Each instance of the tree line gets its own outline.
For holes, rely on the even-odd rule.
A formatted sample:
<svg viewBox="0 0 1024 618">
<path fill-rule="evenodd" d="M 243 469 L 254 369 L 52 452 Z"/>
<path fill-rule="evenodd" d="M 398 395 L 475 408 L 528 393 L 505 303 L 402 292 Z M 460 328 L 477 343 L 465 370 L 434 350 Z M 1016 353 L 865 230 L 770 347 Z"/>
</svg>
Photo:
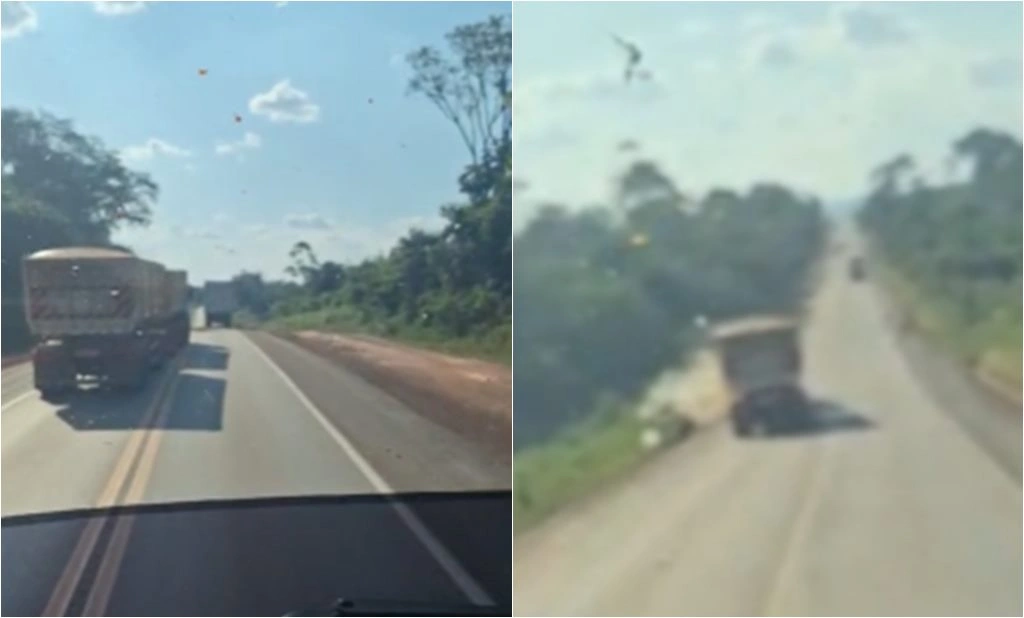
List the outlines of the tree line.
<svg viewBox="0 0 1024 618">
<path fill-rule="evenodd" d="M 348 265 L 320 259 L 309 242 L 297 242 L 290 250 L 287 272 L 295 283 L 263 280 L 258 274 L 243 273 L 234 278 L 243 306 L 257 318 L 294 326 L 354 328 L 380 334 L 444 340 L 452 339 L 478 341 L 488 352 L 508 356 L 511 344 L 512 296 L 511 55 L 512 35 L 508 18 L 497 16 L 481 22 L 457 27 L 447 35 L 447 52 L 424 46 L 406 56 L 413 73 L 409 83 L 410 93 L 424 97 L 452 124 L 465 145 L 470 161 L 457 181 L 466 202 L 441 207 L 445 224 L 439 232 L 411 229 L 387 254 Z"/>
<path fill-rule="evenodd" d="M 869 233 L 886 263 L 919 294 L 919 311 L 907 314 L 912 326 L 936 329 L 971 363 L 984 362 L 995 353 L 1019 386 L 1022 330 L 1021 285 L 1022 239 L 1022 145 L 1013 135 L 979 126 L 953 142 L 948 162 L 951 171 L 965 168 L 969 172 L 932 185 L 920 174 L 912 157 L 903 153 L 878 166 L 871 175 L 872 189 L 857 218 Z M 930 319 L 938 323 L 917 324 Z"/>
<path fill-rule="evenodd" d="M 821 204 L 780 184 L 760 183 L 743 193 L 719 187 L 698 199 L 690 198 L 652 161 L 637 161 L 620 177 L 613 203 L 576 212 L 557 204 L 547 205 L 515 239 L 517 304 L 515 342 L 516 449 L 527 447 L 552 437 L 575 423 L 592 416 L 610 400 L 628 401 L 638 396 L 658 373 L 678 363 L 701 342 L 705 322 L 756 312 L 799 311 L 809 286 L 809 271 L 822 246 L 826 227 Z"/>
</svg>

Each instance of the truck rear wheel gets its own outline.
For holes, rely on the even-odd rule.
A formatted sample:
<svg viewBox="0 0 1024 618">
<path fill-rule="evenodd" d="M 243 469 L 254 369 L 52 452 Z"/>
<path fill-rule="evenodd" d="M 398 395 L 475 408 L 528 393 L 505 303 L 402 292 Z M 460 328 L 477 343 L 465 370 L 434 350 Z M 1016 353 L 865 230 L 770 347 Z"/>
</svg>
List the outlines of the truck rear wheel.
<svg viewBox="0 0 1024 618">
<path fill-rule="evenodd" d="M 72 390 L 71 385 L 37 385 L 41 398 L 47 401 L 58 401 L 66 397 Z"/>
</svg>

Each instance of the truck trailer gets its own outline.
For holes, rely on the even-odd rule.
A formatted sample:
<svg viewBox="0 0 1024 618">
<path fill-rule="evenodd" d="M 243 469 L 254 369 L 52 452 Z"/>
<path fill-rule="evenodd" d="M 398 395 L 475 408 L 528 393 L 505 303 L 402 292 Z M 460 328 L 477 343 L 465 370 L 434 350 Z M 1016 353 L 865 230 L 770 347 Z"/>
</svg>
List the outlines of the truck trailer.
<svg viewBox="0 0 1024 618">
<path fill-rule="evenodd" d="M 203 295 L 203 302 L 206 326 L 210 327 L 214 324 L 219 324 L 226 328 L 231 328 L 233 314 L 238 310 L 239 305 L 233 282 L 229 281 L 209 281 L 204 284 Z"/>
<path fill-rule="evenodd" d="M 191 322 L 188 301 L 188 290 L 187 273 L 183 270 L 168 270 L 167 274 L 169 282 L 171 296 L 172 322 L 172 341 L 175 352 L 182 349 L 188 345 L 190 333 Z"/>
<path fill-rule="evenodd" d="M 803 420 L 810 406 L 801 384 L 802 363 L 799 338 L 799 321 L 791 316 L 779 315 L 762 315 L 738 319 L 716 325 L 711 334 L 722 365 L 724 378 L 730 392 L 732 421 L 738 435 L 760 434 L 793 426 Z"/>
<path fill-rule="evenodd" d="M 183 346 L 180 321 L 175 304 L 174 279 L 161 264 L 140 258 L 126 251 L 100 247 L 67 247 L 39 251 L 23 259 L 25 313 L 30 332 L 39 341 L 33 352 L 34 383 L 44 397 L 52 397 L 75 389 L 82 380 L 113 388 L 133 390 L 143 387 L 149 370 L 164 363 Z"/>
</svg>

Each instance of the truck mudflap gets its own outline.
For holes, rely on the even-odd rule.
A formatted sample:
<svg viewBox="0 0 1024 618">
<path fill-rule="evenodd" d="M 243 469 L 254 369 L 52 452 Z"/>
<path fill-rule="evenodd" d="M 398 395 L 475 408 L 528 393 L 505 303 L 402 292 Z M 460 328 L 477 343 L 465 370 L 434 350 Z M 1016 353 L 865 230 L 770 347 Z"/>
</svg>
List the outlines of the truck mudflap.
<svg viewBox="0 0 1024 618">
<path fill-rule="evenodd" d="M 76 388 L 81 378 L 90 379 L 99 385 L 132 390 L 139 388 L 144 384 L 149 368 L 147 362 L 151 342 L 145 337 L 128 335 L 121 337 L 88 337 L 46 341 L 35 348 L 33 355 L 34 383 L 44 398 L 65 393 Z"/>
</svg>

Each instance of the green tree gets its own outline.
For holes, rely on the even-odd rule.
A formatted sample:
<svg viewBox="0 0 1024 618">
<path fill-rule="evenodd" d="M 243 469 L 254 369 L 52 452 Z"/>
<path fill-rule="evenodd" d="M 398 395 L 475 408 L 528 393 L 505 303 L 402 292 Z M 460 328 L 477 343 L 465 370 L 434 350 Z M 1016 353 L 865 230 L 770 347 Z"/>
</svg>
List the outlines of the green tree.
<svg viewBox="0 0 1024 618">
<path fill-rule="evenodd" d="M 499 15 L 481 22 L 457 27 L 445 37 L 450 48 L 447 55 L 429 46 L 422 47 L 406 56 L 413 73 L 409 86 L 410 92 L 424 95 L 455 126 L 470 155 L 472 164 L 478 164 L 500 149 L 502 143 L 508 139 L 511 129 L 511 110 L 507 103 L 511 96 L 512 36 L 510 20 Z"/>
</svg>

